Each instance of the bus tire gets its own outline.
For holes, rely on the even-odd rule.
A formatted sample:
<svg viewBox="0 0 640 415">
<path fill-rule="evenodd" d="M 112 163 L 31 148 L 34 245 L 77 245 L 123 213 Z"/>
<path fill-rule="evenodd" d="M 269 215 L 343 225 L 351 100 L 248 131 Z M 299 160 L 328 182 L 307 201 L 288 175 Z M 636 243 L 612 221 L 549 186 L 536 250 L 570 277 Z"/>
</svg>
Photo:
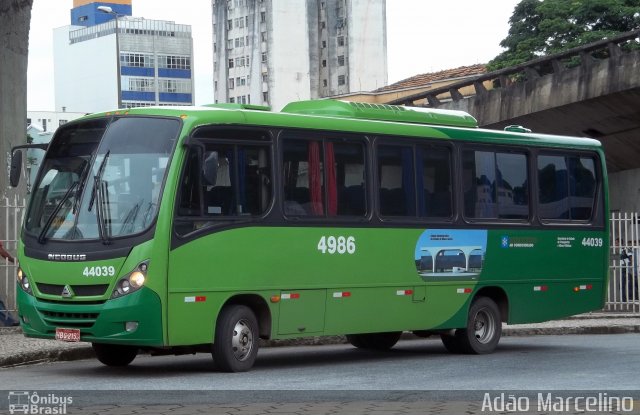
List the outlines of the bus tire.
<svg viewBox="0 0 640 415">
<path fill-rule="evenodd" d="M 453 353 L 478 354 L 485 354 L 492 353 L 496 348 L 501 336 L 502 326 L 500 312 L 495 302 L 487 297 L 477 297 L 470 306 L 466 328 L 455 330 L 455 335 L 442 335 L 442 339 L 443 343 L 448 350 Z"/>
<path fill-rule="evenodd" d="M 253 365 L 257 355 L 259 344 L 259 333 L 257 320 L 252 310 L 248 307 L 241 305 L 232 305 L 224 307 L 218 318 L 216 326 L 214 342 L 212 348 L 212 352 L 215 368 L 224 372 L 241 372 L 248 371 Z"/>
<path fill-rule="evenodd" d="M 358 334 L 346 335 L 348 342 L 357 348 L 382 351 L 391 349 L 398 341 L 400 339 L 402 332 L 386 332 L 384 333 L 376 333 Z"/>
<path fill-rule="evenodd" d="M 117 345 L 97 343 L 92 343 L 92 347 L 98 360 L 106 366 L 117 367 L 121 367 L 129 365 L 135 358 L 138 352 L 138 348 L 134 346 Z"/>
</svg>

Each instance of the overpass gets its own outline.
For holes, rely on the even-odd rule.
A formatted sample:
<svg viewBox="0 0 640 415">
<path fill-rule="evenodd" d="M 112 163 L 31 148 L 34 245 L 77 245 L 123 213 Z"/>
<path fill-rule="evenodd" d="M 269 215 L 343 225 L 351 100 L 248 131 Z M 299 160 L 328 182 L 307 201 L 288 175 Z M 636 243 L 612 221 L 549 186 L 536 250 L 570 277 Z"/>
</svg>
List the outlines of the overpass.
<svg viewBox="0 0 640 415">
<path fill-rule="evenodd" d="M 498 129 L 514 124 L 522 125 L 536 132 L 596 138 L 602 142 L 606 152 L 608 169 L 611 174 L 611 209 L 640 211 L 640 51 L 639 46 L 640 28 L 618 36 L 531 61 L 520 65 L 480 75 L 473 78 L 392 101 L 387 104 L 415 105 L 416 101 L 427 99 L 425 106 L 466 111 L 474 116 L 482 127 Z M 470 86 L 475 89 L 475 95 L 464 97 L 461 90 Z M 486 84 L 495 86 L 487 89 Z"/>
</svg>

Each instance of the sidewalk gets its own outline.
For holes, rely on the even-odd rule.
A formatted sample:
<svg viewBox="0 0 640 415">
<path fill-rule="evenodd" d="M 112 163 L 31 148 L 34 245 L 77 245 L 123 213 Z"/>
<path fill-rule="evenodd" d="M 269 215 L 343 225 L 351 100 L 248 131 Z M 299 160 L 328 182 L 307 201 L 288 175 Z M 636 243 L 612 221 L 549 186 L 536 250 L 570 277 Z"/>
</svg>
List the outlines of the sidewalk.
<svg viewBox="0 0 640 415">
<path fill-rule="evenodd" d="M 85 342 L 75 343 L 68 343 L 51 340 L 29 338 L 23 337 L 20 327 L 13 328 L 0 328 L 0 368 L 46 362 L 84 359 L 94 357 L 91 345 Z M 640 333 L 640 313 L 617 313 L 603 312 L 585 314 L 565 319 L 533 324 L 513 325 L 503 325 L 503 336 L 559 335 L 572 334 L 607 334 Z M 314 337 L 313 338 L 282 342 L 278 341 L 265 342 L 262 347 L 297 344 L 313 344 L 317 345 L 326 344 L 345 343 L 344 336 Z M 413 335 L 407 334 L 409 339 Z"/>
</svg>

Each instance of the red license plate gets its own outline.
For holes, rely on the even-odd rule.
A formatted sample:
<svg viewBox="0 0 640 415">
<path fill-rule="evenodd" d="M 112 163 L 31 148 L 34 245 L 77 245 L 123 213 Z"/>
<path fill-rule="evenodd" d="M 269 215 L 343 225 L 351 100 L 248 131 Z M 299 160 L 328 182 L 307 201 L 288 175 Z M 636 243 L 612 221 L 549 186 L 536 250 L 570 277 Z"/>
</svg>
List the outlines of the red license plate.
<svg viewBox="0 0 640 415">
<path fill-rule="evenodd" d="M 71 342 L 80 342 L 80 330 L 78 329 L 60 328 L 56 328 L 55 338 L 60 341 Z"/>
</svg>

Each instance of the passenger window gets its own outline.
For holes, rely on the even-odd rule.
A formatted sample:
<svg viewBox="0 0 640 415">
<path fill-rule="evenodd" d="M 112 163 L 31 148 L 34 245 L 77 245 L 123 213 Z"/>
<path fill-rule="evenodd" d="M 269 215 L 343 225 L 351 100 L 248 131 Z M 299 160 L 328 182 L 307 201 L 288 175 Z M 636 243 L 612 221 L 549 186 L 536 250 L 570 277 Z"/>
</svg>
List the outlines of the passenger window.
<svg viewBox="0 0 640 415">
<path fill-rule="evenodd" d="M 465 216 L 469 218 L 497 218 L 497 207 L 495 189 L 495 156 L 493 152 L 473 151 L 465 150 L 463 154 L 464 190 L 464 200 L 465 204 L 464 209 Z"/>
<path fill-rule="evenodd" d="M 258 216 L 264 214 L 271 204 L 272 196 L 270 157 L 270 146 L 266 145 L 217 143 L 212 141 L 204 141 L 190 150 L 181 182 L 180 197 L 176 225 L 179 233 L 184 234 L 218 222 L 209 222 L 214 218 L 219 219 Z"/>
<path fill-rule="evenodd" d="M 444 218 L 452 216 L 452 202 L 451 159 L 451 153 L 450 148 L 431 146 L 419 148 L 417 155 L 418 159 L 416 165 L 417 169 L 418 191 L 418 200 L 419 216 L 424 217 Z"/>
<path fill-rule="evenodd" d="M 204 215 L 223 216 L 236 216 L 259 215 L 265 211 L 271 198 L 270 173 L 267 147 L 259 146 L 224 145 L 207 145 L 204 154 L 205 163 L 203 168 L 216 171 L 204 172 L 210 174 L 211 180 L 204 180 L 203 187 Z"/>
<path fill-rule="evenodd" d="M 200 174 L 200 164 L 201 152 L 199 148 L 192 148 L 188 154 L 186 162 L 186 167 L 181 180 L 179 194 L 180 199 L 178 211 L 178 216 L 201 216 Z"/>
<path fill-rule="evenodd" d="M 524 154 L 506 153 L 496 153 L 497 189 L 498 217 L 502 219 L 528 219 L 529 215 L 529 184 L 527 170 L 527 158 Z"/>
<path fill-rule="evenodd" d="M 490 219 L 516 219 L 523 220 L 529 217 L 528 177 L 527 172 L 527 158 L 525 154 L 509 153 L 497 153 L 485 151 L 465 150 L 463 156 L 464 215 L 469 218 Z"/>
<path fill-rule="evenodd" d="M 333 171 L 328 171 L 328 184 L 332 183 L 331 175 L 334 175 L 337 188 L 337 215 L 352 216 L 364 216 L 367 211 L 365 184 L 366 171 L 365 166 L 364 145 L 359 143 L 349 144 L 348 143 L 332 143 L 335 160 L 333 164 Z M 327 164 L 329 165 L 329 158 L 327 155 Z M 329 187 L 329 194 L 331 194 L 331 187 Z"/>
<path fill-rule="evenodd" d="M 596 172 L 594 159 L 587 157 L 540 155 L 538 159 L 539 209 L 541 218 L 551 220 L 588 220 L 592 217 L 596 188 Z"/>
<path fill-rule="evenodd" d="M 330 140 L 314 140 L 284 139 L 283 162 L 284 212 L 286 216 L 364 216 L 367 211 L 366 202 L 364 145 L 360 143 L 347 143 Z"/>
<path fill-rule="evenodd" d="M 410 146 L 380 145 L 377 148 L 378 183 L 380 214 L 384 216 L 410 216 L 415 217 L 416 211 L 415 186 L 413 160 L 413 150 Z"/>
<path fill-rule="evenodd" d="M 322 141 L 284 140 L 283 165 L 284 207 L 284 213 L 289 216 L 319 216 L 324 215 L 325 198 L 324 191 L 323 152 L 321 151 Z"/>
<path fill-rule="evenodd" d="M 596 171 L 594 159 L 585 157 L 579 158 L 570 158 L 570 186 L 569 184 L 571 199 L 571 218 L 575 220 L 590 220 L 592 215 L 596 192 Z"/>
</svg>

